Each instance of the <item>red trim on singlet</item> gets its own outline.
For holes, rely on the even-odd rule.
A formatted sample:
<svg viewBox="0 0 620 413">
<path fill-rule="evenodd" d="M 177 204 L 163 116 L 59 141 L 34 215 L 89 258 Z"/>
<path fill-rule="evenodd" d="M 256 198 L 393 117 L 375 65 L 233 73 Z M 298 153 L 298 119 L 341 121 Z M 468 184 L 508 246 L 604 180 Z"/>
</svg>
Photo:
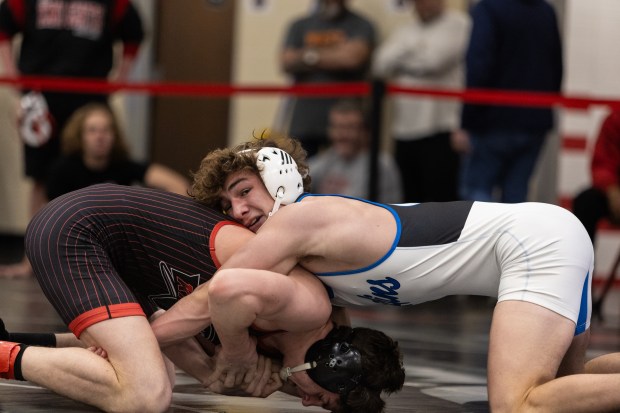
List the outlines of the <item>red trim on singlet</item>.
<svg viewBox="0 0 620 413">
<path fill-rule="evenodd" d="M 22 30 L 25 28 L 26 20 L 26 15 L 25 0 L 8 0 L 8 6 L 12 13 L 15 20 L 18 25 Z"/>
<path fill-rule="evenodd" d="M 70 329 L 78 339 L 85 329 L 97 323 L 108 319 L 132 316 L 146 316 L 140 305 L 136 303 L 124 303 L 122 304 L 114 304 L 112 305 L 99 307 L 88 311 L 80 315 L 69 324 Z"/>
<path fill-rule="evenodd" d="M 221 264 L 217 258 L 215 250 L 215 239 L 219 230 L 226 225 L 235 225 L 240 227 L 245 228 L 245 227 L 237 222 L 233 221 L 219 221 L 214 227 L 209 238 L 209 249 L 212 260 L 218 270 L 221 266 Z"/>
</svg>

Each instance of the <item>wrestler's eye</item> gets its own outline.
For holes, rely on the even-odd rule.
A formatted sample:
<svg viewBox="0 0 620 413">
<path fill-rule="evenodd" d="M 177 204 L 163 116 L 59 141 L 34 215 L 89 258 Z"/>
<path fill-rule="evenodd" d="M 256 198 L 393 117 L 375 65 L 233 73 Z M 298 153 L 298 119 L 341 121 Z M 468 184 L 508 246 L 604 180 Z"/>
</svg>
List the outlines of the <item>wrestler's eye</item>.
<svg viewBox="0 0 620 413">
<path fill-rule="evenodd" d="M 230 215 L 230 213 L 232 206 L 231 204 L 222 204 L 222 212 L 227 215 Z"/>
</svg>

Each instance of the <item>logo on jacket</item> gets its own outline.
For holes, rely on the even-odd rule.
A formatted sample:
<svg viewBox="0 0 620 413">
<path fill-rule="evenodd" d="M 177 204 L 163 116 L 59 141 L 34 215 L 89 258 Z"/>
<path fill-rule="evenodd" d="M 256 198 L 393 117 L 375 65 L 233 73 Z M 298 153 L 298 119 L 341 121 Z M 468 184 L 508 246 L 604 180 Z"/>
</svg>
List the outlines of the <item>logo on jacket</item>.
<svg viewBox="0 0 620 413">
<path fill-rule="evenodd" d="M 400 302 L 398 295 L 398 291 L 402 285 L 395 279 L 390 277 L 385 277 L 385 279 L 379 280 L 367 280 L 367 282 L 370 286 L 370 291 L 373 295 L 358 295 L 359 297 L 368 299 L 376 303 L 397 306 L 408 305 L 411 303 L 404 302 Z"/>
</svg>

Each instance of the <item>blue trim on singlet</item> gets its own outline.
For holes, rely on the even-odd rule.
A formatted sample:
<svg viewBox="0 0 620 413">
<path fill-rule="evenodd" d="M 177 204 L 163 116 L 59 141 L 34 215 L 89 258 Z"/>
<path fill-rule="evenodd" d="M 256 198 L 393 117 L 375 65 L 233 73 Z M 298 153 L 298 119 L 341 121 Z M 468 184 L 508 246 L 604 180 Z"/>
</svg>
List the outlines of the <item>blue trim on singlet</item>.
<svg viewBox="0 0 620 413">
<path fill-rule="evenodd" d="M 588 273 L 584 282 L 582 292 L 580 308 L 576 327 L 575 332 L 575 336 L 582 333 L 586 330 L 587 324 L 588 297 L 590 273 Z"/>
<path fill-rule="evenodd" d="M 388 205 L 375 202 L 355 197 L 337 194 L 320 194 L 304 193 L 294 202 L 299 202 L 309 196 L 331 196 L 355 200 L 381 207 L 392 213 L 397 225 L 397 233 L 390 249 L 384 256 L 374 263 L 359 269 L 342 272 L 335 272 L 315 273 L 315 275 L 326 276 L 349 275 L 364 272 L 372 269 L 376 267 L 386 260 L 393 252 L 396 248 L 400 240 L 401 234 L 401 221 L 399 216 L 394 209 L 393 209 Z"/>
</svg>

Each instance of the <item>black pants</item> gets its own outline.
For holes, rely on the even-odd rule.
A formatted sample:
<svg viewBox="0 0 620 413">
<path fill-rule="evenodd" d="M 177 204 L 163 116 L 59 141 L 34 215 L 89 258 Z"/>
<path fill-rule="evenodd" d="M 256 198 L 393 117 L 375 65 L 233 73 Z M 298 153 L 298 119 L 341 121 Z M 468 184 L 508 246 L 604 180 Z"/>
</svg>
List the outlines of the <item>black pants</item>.
<svg viewBox="0 0 620 413">
<path fill-rule="evenodd" d="M 395 152 L 395 157 L 400 170 L 403 182 L 405 201 L 410 202 L 453 201 L 458 199 L 458 183 L 459 157 L 452 149 L 450 141 L 450 132 L 441 132 L 421 139 L 411 140 L 402 140 L 396 139 Z"/>
<path fill-rule="evenodd" d="M 605 193 L 595 188 L 588 188 L 577 195 L 573 201 L 573 212 L 575 215 L 582 223 L 586 229 L 590 237 L 593 244 L 595 239 L 597 224 L 601 219 L 609 217 L 610 214 L 607 197 Z"/>
</svg>

